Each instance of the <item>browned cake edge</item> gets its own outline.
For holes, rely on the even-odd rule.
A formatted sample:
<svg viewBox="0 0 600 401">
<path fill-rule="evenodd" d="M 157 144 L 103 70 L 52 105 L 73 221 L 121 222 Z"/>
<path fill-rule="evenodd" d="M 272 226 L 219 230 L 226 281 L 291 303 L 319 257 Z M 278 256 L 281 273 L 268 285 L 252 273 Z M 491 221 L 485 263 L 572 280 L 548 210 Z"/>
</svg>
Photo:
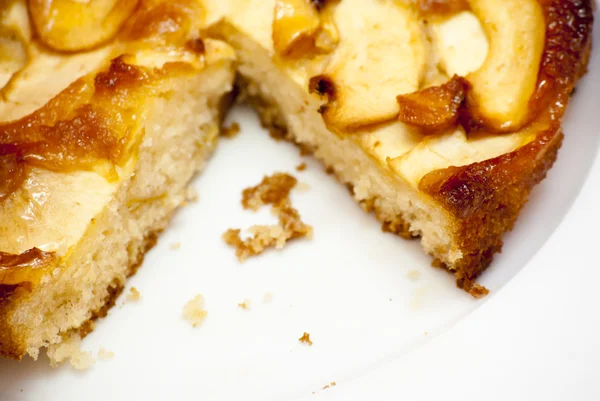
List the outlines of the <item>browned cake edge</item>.
<svg viewBox="0 0 600 401">
<path fill-rule="evenodd" d="M 541 99 L 535 99 L 542 110 L 537 120 L 549 119 L 548 128 L 538 133 L 533 141 L 515 151 L 495 158 L 461 167 L 451 167 L 431 172 L 421 179 L 419 189 L 437 201 L 447 212 L 452 223 L 454 239 L 463 255 L 453 266 L 446 266 L 435 259 L 433 264 L 447 269 L 456 275 L 457 285 L 477 297 L 482 295 L 482 287 L 475 285 L 475 280 L 491 264 L 494 254 L 502 250 L 502 234 L 511 230 L 533 187 L 543 180 L 555 161 L 564 136 L 560 124 L 569 97 L 577 82 L 586 72 L 591 50 L 593 17 L 592 0 L 540 0 L 545 10 L 548 28 L 545 48 L 539 78 L 541 88 L 537 94 Z M 289 132 L 277 106 L 262 98 L 248 95 L 243 79 L 239 79 L 238 84 L 247 101 L 258 111 L 263 126 L 269 129 L 274 137 L 295 142 L 293 133 Z M 413 238 L 409 223 L 400 215 L 392 220 L 377 209 L 373 198 L 361 201 L 361 206 L 368 212 L 373 211 L 382 224 L 382 229 L 405 238 Z M 312 150 L 301 144 L 303 154 L 311 154 Z M 554 80 L 550 85 L 541 85 L 544 80 Z"/>
<path fill-rule="evenodd" d="M 540 132 L 532 142 L 513 152 L 488 160 L 461 167 L 451 167 L 429 173 L 420 182 L 420 189 L 434 198 L 453 216 L 456 236 L 463 255 L 456 265 L 450 267 L 455 273 L 458 286 L 470 292 L 476 279 L 491 263 L 493 255 L 502 249 L 502 234 L 512 229 L 521 209 L 527 201 L 532 188 L 544 178 L 556 159 L 563 137 L 561 122 L 566 106 L 578 80 L 586 73 L 592 46 L 593 0 L 540 0 L 544 8 L 547 27 L 546 42 L 538 80 L 538 90 L 532 99 L 540 110 L 540 114 L 534 123 L 546 124 L 547 128 Z"/>
</svg>

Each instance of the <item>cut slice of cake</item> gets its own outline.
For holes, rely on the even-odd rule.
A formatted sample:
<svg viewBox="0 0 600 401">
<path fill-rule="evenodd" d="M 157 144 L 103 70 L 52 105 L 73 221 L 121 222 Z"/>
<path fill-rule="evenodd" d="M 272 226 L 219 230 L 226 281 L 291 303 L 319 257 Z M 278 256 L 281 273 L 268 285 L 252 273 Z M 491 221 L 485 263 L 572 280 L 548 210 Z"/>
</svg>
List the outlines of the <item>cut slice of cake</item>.
<svg viewBox="0 0 600 401">
<path fill-rule="evenodd" d="M 163 2 L 154 7 L 138 8 L 120 37 L 107 46 L 71 55 L 52 51 L 34 42 L 28 42 L 29 61 L 3 90 L 4 100 L 0 104 L 0 120 L 9 121 L 0 124 L 0 280 L 0 354 L 18 359 L 27 354 L 36 357 L 40 348 L 59 342 L 74 329 L 88 331 L 90 319 L 104 315 L 129 275 L 133 274 L 157 236 L 166 226 L 175 209 L 185 201 L 187 185 L 194 173 L 200 170 L 215 148 L 227 94 L 232 90 L 234 53 L 228 45 L 212 39 L 202 40 L 198 35 L 199 15 L 179 4 Z M 171 31 L 163 35 L 164 26 L 177 27 L 176 38 Z"/>
<path fill-rule="evenodd" d="M 592 1 L 558 0 L 479 0 L 438 2 L 437 8 L 426 1 L 349 0 L 312 2 L 299 0 L 208 0 L 210 26 L 209 33 L 231 44 L 237 51 L 243 90 L 257 108 L 265 125 L 287 130 L 288 138 L 313 152 L 344 183 L 353 188 L 354 197 L 367 211 L 374 211 L 384 229 L 406 237 L 420 237 L 423 248 L 440 265 L 455 273 L 458 285 L 478 297 L 487 291 L 474 282 L 502 246 L 502 234 L 511 229 L 533 186 L 542 180 L 554 161 L 562 139 L 560 120 L 577 79 L 585 72 L 591 44 Z"/>
</svg>

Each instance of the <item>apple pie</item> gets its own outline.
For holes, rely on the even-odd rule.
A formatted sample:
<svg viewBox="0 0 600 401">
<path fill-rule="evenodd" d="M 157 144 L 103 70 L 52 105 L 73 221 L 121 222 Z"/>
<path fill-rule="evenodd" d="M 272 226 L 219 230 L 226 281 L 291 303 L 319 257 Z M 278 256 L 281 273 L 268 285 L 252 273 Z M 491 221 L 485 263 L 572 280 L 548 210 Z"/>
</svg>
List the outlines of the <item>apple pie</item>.
<svg viewBox="0 0 600 401">
<path fill-rule="evenodd" d="M 88 332 L 95 318 L 103 316 L 179 205 L 185 202 L 189 181 L 203 166 L 217 144 L 222 120 L 236 93 L 255 107 L 264 124 L 311 152 L 347 186 L 364 210 L 375 214 L 385 230 L 409 238 L 420 238 L 424 251 L 456 277 L 458 286 L 478 297 L 487 291 L 475 282 L 502 247 L 502 234 L 511 229 L 533 186 L 542 180 L 555 159 L 562 140 L 561 120 L 576 82 L 585 72 L 591 48 L 592 0 L 89 0 L 0 0 L 0 354 L 10 358 L 37 357 L 40 349 L 59 343 L 73 332 Z"/>
</svg>

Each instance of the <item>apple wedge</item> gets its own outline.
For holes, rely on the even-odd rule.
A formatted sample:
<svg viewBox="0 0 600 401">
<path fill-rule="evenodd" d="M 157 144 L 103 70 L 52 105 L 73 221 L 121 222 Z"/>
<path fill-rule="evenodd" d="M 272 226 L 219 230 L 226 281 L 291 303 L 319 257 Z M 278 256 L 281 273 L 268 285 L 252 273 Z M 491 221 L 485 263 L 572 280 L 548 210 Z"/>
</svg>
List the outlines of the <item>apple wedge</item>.
<svg viewBox="0 0 600 401">
<path fill-rule="evenodd" d="M 426 54 L 425 41 L 417 19 L 410 7 L 398 3 L 379 0 L 365 2 L 361 0 L 344 0 L 335 9 L 335 21 L 340 34 L 340 42 L 323 74 L 332 82 L 335 89 L 335 97 L 329 97 L 329 101 L 322 110 L 325 122 L 330 129 L 339 134 L 355 131 L 365 127 L 394 120 L 399 110 L 396 98 L 399 94 L 411 93 L 417 90 L 426 65 Z"/>
<path fill-rule="evenodd" d="M 91 49 L 104 44 L 115 36 L 125 21 L 132 14 L 139 0 L 93 0 L 82 2 L 67 0 L 28 0 L 29 9 L 33 24 L 41 41 L 48 46 L 55 50 L 66 51 L 77 51 Z"/>
<path fill-rule="evenodd" d="M 489 51 L 481 68 L 469 74 L 467 78 L 472 85 L 472 90 L 467 100 L 476 124 L 486 126 L 502 132 L 515 131 L 527 123 L 530 115 L 528 103 L 536 88 L 538 74 L 545 41 L 545 20 L 542 7 L 538 0 L 505 0 L 500 2 L 495 0 L 468 0 L 472 10 L 482 23 L 489 42 Z"/>
</svg>

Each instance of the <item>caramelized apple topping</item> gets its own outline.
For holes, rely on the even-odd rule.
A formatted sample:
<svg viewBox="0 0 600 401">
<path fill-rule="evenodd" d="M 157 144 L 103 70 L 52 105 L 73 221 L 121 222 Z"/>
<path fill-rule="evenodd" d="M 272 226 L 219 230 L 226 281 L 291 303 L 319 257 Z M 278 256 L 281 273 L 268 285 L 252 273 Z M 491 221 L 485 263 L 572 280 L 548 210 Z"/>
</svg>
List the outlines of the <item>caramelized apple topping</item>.
<svg viewBox="0 0 600 401">
<path fill-rule="evenodd" d="M 467 0 L 417 0 L 418 9 L 424 16 L 451 15 L 469 9 L 469 5 Z"/>
<path fill-rule="evenodd" d="M 139 0 L 94 0 L 84 1 L 62 0 L 28 0 L 30 15 L 40 40 L 50 48 L 61 51 L 75 51 L 88 50 L 99 46 L 113 39 L 123 24 L 131 15 Z"/>
<path fill-rule="evenodd" d="M 17 255 L 0 252 L 0 285 L 14 285 L 26 283 L 37 284 L 42 277 L 54 263 L 56 259 L 55 253 L 45 252 L 37 248 L 33 248 L 23 253 Z"/>
<path fill-rule="evenodd" d="M 22 38 L 12 29 L 0 25 L 0 90 L 9 81 L 14 74 L 22 69 L 26 64 L 28 59 L 27 48 Z"/>
<path fill-rule="evenodd" d="M 397 119 L 398 109 L 396 96 L 417 91 L 426 69 L 427 57 L 426 40 L 422 32 L 422 28 L 414 11 L 410 6 L 390 1 L 370 1 L 368 7 L 361 7 L 361 0 L 344 0 L 336 9 L 336 20 L 340 35 L 344 38 L 332 54 L 328 63 L 321 75 L 327 76 L 336 92 L 334 97 L 328 96 L 327 102 L 321 108 L 323 119 L 328 128 L 339 135 L 354 133 L 375 125 L 388 123 Z M 317 82 L 319 78 L 313 78 L 309 82 Z"/>
<path fill-rule="evenodd" d="M 120 35 L 121 39 L 128 41 L 149 41 L 154 44 L 161 44 L 182 45 L 189 41 L 199 32 L 204 20 L 204 9 L 198 0 L 178 0 L 174 1 L 154 0 L 138 0 L 139 4 L 132 16 L 125 24 Z"/>
<path fill-rule="evenodd" d="M 273 27 L 273 41 L 275 52 L 281 57 L 297 58 L 329 53 L 334 50 L 339 41 L 339 34 L 333 19 L 333 5 L 339 1 L 291 0 L 276 0 L 275 5 Z"/>
<path fill-rule="evenodd" d="M 25 175 L 24 170 L 26 166 L 37 166 L 55 171 L 82 169 L 94 170 L 104 174 L 109 178 L 115 173 L 114 166 L 122 162 L 127 155 L 129 147 L 139 124 L 140 116 L 136 114 L 139 105 L 143 104 L 145 96 L 152 88 L 151 73 L 139 67 L 127 64 L 121 57 L 113 60 L 109 68 L 95 76 L 91 74 L 76 81 L 39 110 L 17 121 L 0 124 L 0 178 L 4 178 L 0 190 L 0 200 L 9 195 L 19 186 Z"/>
<path fill-rule="evenodd" d="M 490 44 L 488 55 L 481 68 L 466 77 L 473 87 L 468 96 L 469 111 L 473 121 L 468 128 L 472 129 L 482 125 L 487 130 L 499 132 L 514 132 L 532 120 L 528 105 L 536 87 L 537 78 L 543 51 L 546 26 L 542 8 L 538 0 L 468 0 L 472 10 L 482 23 Z"/>
<path fill-rule="evenodd" d="M 23 160 L 15 146 L 11 145 L 0 145 L 0 201 L 1 201 L 18 189 L 25 177 L 25 170 Z"/>
<path fill-rule="evenodd" d="M 408 125 L 418 128 L 425 134 L 432 134 L 442 132 L 454 126 L 458 123 L 460 109 L 465 99 L 468 88 L 468 82 L 463 78 L 455 75 L 450 81 L 442 85 L 428 88 L 422 90 L 411 94 L 398 96 L 397 99 L 400 107 L 399 120 Z"/>
<path fill-rule="evenodd" d="M 26 7 L 24 3 L 5 0 L 0 0 L 0 90 L 12 79 L 13 75 L 25 67 L 29 59 L 28 48 L 27 44 L 30 40 L 31 34 L 28 24 L 29 20 Z"/>
</svg>

